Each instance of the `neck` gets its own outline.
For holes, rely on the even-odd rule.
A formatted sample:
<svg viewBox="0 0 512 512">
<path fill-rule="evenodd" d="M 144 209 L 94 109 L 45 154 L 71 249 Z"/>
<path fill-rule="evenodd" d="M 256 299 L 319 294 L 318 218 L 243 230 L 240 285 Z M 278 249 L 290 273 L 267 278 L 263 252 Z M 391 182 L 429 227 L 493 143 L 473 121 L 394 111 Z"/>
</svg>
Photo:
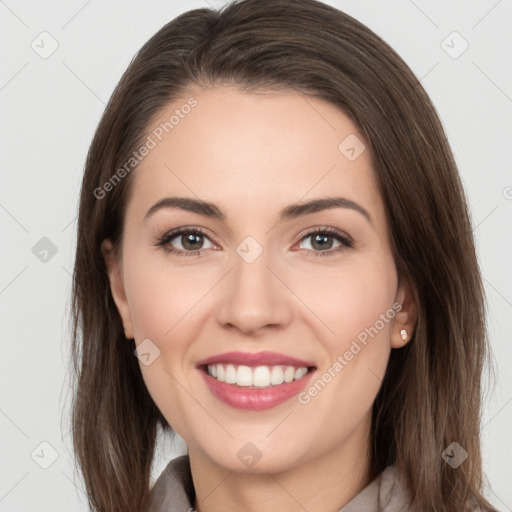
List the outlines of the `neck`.
<svg viewBox="0 0 512 512">
<path fill-rule="evenodd" d="M 224 512 L 228 510 L 243 510 L 249 512 L 261 512 L 271 510 L 286 512 L 305 510 L 309 512 L 337 512 L 368 485 L 373 478 L 366 449 L 368 444 L 366 435 L 362 444 L 353 439 L 314 458 L 306 459 L 295 466 L 279 472 L 239 473 L 218 465 L 201 451 L 189 448 L 189 455 L 196 496 L 194 507 L 197 512 Z M 361 437 L 360 433 L 356 433 L 356 437 Z"/>
</svg>

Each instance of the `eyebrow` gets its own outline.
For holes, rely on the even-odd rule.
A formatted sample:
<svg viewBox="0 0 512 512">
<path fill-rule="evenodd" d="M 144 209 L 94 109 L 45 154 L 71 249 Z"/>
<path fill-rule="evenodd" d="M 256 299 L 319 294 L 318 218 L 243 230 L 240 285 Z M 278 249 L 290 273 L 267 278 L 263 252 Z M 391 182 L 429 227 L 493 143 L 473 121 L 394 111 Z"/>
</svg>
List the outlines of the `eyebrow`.
<svg viewBox="0 0 512 512">
<path fill-rule="evenodd" d="M 333 198 L 321 198 L 302 203 L 291 204 L 280 211 L 280 221 L 300 217 L 310 214 L 329 209 L 338 208 L 350 209 L 358 212 L 363 215 L 368 222 L 372 225 L 372 220 L 370 215 L 367 210 L 357 203 L 342 197 L 337 197 Z M 164 209 L 180 209 L 224 221 L 226 220 L 226 216 L 215 204 L 208 202 L 191 198 L 181 197 L 166 197 L 156 202 L 148 211 L 145 216 L 145 221 L 158 211 Z"/>
</svg>

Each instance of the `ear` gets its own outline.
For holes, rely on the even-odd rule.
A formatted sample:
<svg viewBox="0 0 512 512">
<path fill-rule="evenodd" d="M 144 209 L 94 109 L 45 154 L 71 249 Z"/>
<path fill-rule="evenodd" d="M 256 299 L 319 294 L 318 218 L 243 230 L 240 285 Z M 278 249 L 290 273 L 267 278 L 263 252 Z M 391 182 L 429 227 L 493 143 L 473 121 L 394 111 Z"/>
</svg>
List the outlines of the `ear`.
<svg viewBox="0 0 512 512">
<path fill-rule="evenodd" d="M 391 333 L 391 344 L 392 348 L 401 348 L 407 344 L 411 339 L 417 323 L 418 311 L 418 306 L 413 289 L 408 278 L 404 277 L 400 279 L 395 302 L 401 305 L 401 309 L 396 313 Z"/>
<path fill-rule="evenodd" d="M 116 254 L 111 241 L 107 239 L 101 243 L 101 251 L 106 265 L 109 278 L 111 293 L 116 306 L 122 320 L 126 339 L 133 339 L 133 326 L 127 300 L 124 286 L 122 268 L 122 263 Z"/>
</svg>

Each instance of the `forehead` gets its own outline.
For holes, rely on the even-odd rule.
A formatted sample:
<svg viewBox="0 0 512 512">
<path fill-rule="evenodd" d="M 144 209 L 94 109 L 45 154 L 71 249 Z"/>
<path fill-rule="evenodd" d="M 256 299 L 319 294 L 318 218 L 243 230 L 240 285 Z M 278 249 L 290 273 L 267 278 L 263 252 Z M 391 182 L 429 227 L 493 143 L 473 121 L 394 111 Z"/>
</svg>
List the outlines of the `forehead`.
<svg viewBox="0 0 512 512">
<path fill-rule="evenodd" d="M 205 89 L 193 89 L 187 94 L 165 106 L 150 123 L 146 132 L 152 146 L 135 171 L 133 186 L 138 193 L 131 195 L 139 206 L 149 208 L 151 204 L 166 195 L 182 194 L 226 205 L 228 216 L 230 207 L 239 206 L 239 211 L 256 212 L 260 204 L 267 210 L 308 198 L 347 195 L 349 199 L 362 203 L 378 217 L 384 213 L 373 172 L 370 152 L 365 148 L 366 142 L 353 122 L 340 110 L 330 103 L 291 90 L 244 92 L 228 86 Z"/>
</svg>

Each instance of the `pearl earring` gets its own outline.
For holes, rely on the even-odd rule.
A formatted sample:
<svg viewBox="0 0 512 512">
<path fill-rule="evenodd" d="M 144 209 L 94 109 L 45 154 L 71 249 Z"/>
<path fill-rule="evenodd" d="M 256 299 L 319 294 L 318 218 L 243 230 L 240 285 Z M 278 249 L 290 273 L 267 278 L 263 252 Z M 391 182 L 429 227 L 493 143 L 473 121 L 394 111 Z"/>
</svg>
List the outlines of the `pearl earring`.
<svg viewBox="0 0 512 512">
<path fill-rule="evenodd" d="M 407 331 L 404 329 L 403 328 L 400 332 L 401 338 L 404 341 L 408 340 L 407 339 L 407 335 L 408 337 Z"/>
</svg>

